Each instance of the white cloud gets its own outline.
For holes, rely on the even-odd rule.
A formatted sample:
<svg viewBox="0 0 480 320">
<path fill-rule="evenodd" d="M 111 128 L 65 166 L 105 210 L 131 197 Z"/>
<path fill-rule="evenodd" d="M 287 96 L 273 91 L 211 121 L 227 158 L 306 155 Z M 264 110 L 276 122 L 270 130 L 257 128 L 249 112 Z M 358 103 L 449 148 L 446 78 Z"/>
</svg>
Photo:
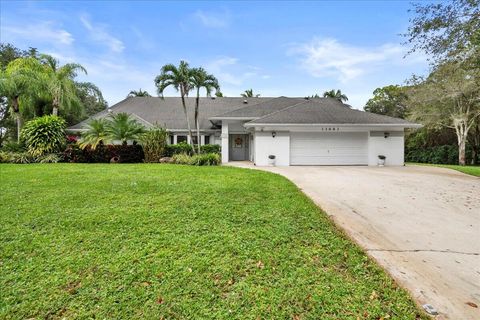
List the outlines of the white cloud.
<svg viewBox="0 0 480 320">
<path fill-rule="evenodd" d="M 226 27 L 230 24 L 231 16 L 229 12 L 230 11 L 216 12 L 206 12 L 201 10 L 197 10 L 194 14 L 194 17 L 201 22 L 204 26 L 212 28 L 222 28 Z"/>
<path fill-rule="evenodd" d="M 56 26 L 54 22 L 50 21 L 44 21 L 40 22 L 31 24 L 23 24 L 20 26 L 8 25 L 2 28 L 2 35 L 7 39 L 11 39 L 20 38 L 31 41 L 40 41 L 48 43 L 55 45 L 72 45 L 74 38 L 72 34 L 67 31 Z"/>
<path fill-rule="evenodd" d="M 90 35 L 94 41 L 104 44 L 112 51 L 118 53 L 123 51 L 125 47 L 123 42 L 117 38 L 113 36 L 106 31 L 106 26 L 102 24 L 98 24 L 96 25 L 91 22 L 90 18 L 86 15 L 80 15 L 80 19 L 85 28 L 89 31 Z"/>
<path fill-rule="evenodd" d="M 315 77 L 333 77 L 339 80 L 343 83 L 361 76 L 379 67 L 394 64 L 416 63 L 424 60 L 417 57 L 411 57 L 407 60 L 403 59 L 405 52 L 405 48 L 399 45 L 389 43 L 375 47 L 367 47 L 355 46 L 341 43 L 335 39 L 329 38 L 315 38 L 307 43 L 296 45 L 288 52 L 291 55 L 299 55 L 302 68 Z"/>
<path fill-rule="evenodd" d="M 227 70 L 237 65 L 238 59 L 231 57 L 221 57 L 217 59 L 210 62 L 206 66 L 206 70 L 210 73 L 214 74 L 217 77 L 221 84 L 224 83 L 235 85 L 240 85 L 244 83 L 245 78 L 249 76 L 245 74 L 234 74 Z"/>
</svg>

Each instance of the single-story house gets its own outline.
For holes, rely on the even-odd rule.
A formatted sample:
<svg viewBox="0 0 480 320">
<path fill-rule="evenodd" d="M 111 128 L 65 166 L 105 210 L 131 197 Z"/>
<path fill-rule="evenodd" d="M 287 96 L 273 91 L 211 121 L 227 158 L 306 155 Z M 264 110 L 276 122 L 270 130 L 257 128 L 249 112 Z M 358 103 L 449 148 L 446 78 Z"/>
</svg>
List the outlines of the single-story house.
<svg viewBox="0 0 480 320">
<path fill-rule="evenodd" d="M 268 165 L 270 156 L 275 156 L 275 164 L 279 166 L 300 165 L 377 165 L 379 155 L 386 155 L 386 165 L 404 165 L 404 132 L 406 128 L 418 128 L 422 126 L 405 120 L 357 110 L 332 98 L 290 98 L 286 97 L 270 98 L 262 97 L 254 98 L 232 97 L 200 97 L 200 118 L 201 144 L 219 144 L 222 148 L 222 162 L 237 161 L 251 161 L 260 166 Z M 130 97 L 95 115 L 92 118 L 106 117 L 110 113 L 127 112 L 147 127 L 159 125 L 167 129 L 170 135 L 169 143 L 175 144 L 188 139 L 187 128 L 180 97 Z M 187 108 L 193 130 L 194 98 L 187 98 Z M 70 131 L 80 133 L 89 119 L 69 128 Z"/>
</svg>

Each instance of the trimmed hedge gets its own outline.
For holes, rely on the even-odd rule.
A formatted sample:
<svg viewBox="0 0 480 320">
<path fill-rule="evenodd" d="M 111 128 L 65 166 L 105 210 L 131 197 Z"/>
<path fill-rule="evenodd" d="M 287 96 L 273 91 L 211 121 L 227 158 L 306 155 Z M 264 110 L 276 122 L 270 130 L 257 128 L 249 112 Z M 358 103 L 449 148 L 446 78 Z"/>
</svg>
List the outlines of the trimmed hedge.
<svg viewBox="0 0 480 320">
<path fill-rule="evenodd" d="M 86 163 L 107 163 L 111 162 L 128 163 L 141 163 L 144 159 L 144 153 L 141 145 L 100 145 L 95 149 L 88 147 L 82 150 L 77 144 L 70 144 L 63 154 L 63 159 L 65 162 Z"/>
<path fill-rule="evenodd" d="M 167 157 L 171 157 L 174 155 L 178 154 L 182 154 L 193 155 L 193 151 L 191 146 L 187 143 L 185 142 L 181 142 L 183 143 L 176 144 L 166 145 L 165 150 L 165 154 L 163 155 Z M 221 149 L 220 145 L 210 144 L 206 144 L 208 145 L 203 145 L 200 147 L 201 151 L 202 154 L 213 153 L 220 154 Z"/>
</svg>

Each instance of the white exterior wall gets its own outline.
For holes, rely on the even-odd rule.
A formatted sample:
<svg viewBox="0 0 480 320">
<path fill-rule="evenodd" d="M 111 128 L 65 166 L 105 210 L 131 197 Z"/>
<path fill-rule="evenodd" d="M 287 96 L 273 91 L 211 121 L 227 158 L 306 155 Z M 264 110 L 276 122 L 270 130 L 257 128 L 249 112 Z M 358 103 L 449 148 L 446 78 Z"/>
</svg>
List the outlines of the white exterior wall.
<svg viewBox="0 0 480 320">
<path fill-rule="evenodd" d="M 404 166 L 404 132 L 395 131 L 395 132 L 390 131 L 390 135 L 386 139 L 384 135 L 378 136 L 372 136 L 372 133 L 370 133 L 369 138 L 369 166 L 376 166 L 378 163 L 378 155 L 382 155 L 386 156 L 385 166 Z"/>
<path fill-rule="evenodd" d="M 256 130 L 254 138 L 254 154 L 255 164 L 259 166 L 269 166 L 268 159 L 269 155 L 276 155 L 276 166 L 289 166 L 290 162 L 290 133 L 286 132 L 276 131 L 276 136 L 272 138 L 272 132 L 270 131 L 262 132 Z"/>
<path fill-rule="evenodd" d="M 226 121 L 222 121 L 221 145 L 221 159 L 222 163 L 228 163 L 229 161 L 229 123 Z"/>
</svg>

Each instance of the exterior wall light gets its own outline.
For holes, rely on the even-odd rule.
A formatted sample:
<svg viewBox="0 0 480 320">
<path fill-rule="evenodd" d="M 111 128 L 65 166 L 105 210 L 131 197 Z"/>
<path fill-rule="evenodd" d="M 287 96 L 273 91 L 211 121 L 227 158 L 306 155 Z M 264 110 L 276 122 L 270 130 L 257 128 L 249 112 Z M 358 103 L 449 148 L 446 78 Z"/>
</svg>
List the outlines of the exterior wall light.
<svg viewBox="0 0 480 320">
<path fill-rule="evenodd" d="M 272 138 L 275 138 L 276 136 L 276 132 L 274 131 L 272 131 Z"/>
</svg>

